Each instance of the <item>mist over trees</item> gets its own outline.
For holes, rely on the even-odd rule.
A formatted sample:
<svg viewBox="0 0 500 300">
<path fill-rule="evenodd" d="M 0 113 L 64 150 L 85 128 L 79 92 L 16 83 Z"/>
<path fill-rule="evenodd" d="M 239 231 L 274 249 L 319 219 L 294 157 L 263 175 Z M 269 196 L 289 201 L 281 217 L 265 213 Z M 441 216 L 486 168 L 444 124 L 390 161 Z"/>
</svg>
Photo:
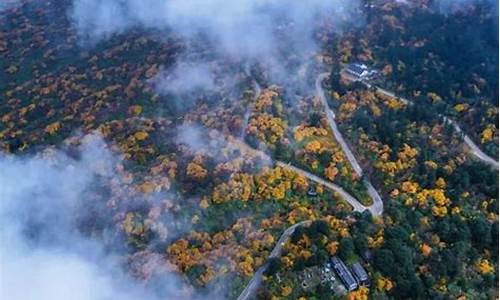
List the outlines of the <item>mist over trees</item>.
<svg viewBox="0 0 500 300">
<path fill-rule="evenodd" d="M 0 299 L 42 299 L 235 299 L 249 286 L 256 299 L 483 299 L 498 298 L 498 169 L 478 158 L 464 142 L 465 134 L 487 155 L 498 157 L 498 3 L 480 0 L 392 1 L 345 0 L 283 1 L 66 0 L 60 1 L 17 0 L 0 3 L 0 287 Z M 368 273 L 372 285 L 347 293 L 338 277 L 333 289 L 323 282 L 309 289 L 303 286 L 304 273 L 318 274 L 333 255 L 342 259 L 348 267 L 358 261 Z M 341 70 L 354 61 L 378 71 L 369 88 L 362 82 L 349 82 Z M 331 117 L 363 172 L 357 170 L 332 127 Z M 383 200 L 378 204 L 365 183 L 370 183 Z M 461 134 L 443 116 L 461 126 Z"/>
</svg>

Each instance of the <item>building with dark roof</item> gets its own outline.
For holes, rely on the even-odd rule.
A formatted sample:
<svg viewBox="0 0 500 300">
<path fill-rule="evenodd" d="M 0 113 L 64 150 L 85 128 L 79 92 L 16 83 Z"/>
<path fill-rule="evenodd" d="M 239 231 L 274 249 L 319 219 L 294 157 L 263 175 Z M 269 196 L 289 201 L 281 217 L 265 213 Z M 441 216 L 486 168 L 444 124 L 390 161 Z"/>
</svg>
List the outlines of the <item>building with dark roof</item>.
<svg viewBox="0 0 500 300">
<path fill-rule="evenodd" d="M 368 69 L 366 65 L 365 64 L 351 63 L 346 66 L 346 71 L 349 73 L 358 77 L 362 77 L 363 75 L 367 75 L 368 71 Z"/>
<path fill-rule="evenodd" d="M 363 267 L 359 262 L 355 262 L 351 267 L 352 272 L 357 281 L 360 286 L 369 286 L 370 284 L 370 279 L 366 271 Z"/>
<path fill-rule="evenodd" d="M 357 80 L 367 79 L 371 77 L 377 73 L 375 70 L 372 70 L 368 68 L 369 67 L 364 64 L 360 63 L 348 63 L 343 70 L 346 73 Z"/>
<path fill-rule="evenodd" d="M 358 285 L 355 279 L 345 264 L 337 257 L 335 256 L 331 258 L 331 262 L 333 266 L 333 267 L 340 279 L 347 289 L 348 291 L 352 291 L 358 289 Z"/>
</svg>

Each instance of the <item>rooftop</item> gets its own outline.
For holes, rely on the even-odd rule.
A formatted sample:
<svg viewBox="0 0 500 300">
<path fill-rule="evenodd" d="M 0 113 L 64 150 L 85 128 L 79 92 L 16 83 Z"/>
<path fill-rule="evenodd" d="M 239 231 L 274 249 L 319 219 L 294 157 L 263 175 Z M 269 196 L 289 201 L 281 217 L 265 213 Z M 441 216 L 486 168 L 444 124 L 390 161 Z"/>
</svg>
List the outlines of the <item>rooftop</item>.
<svg viewBox="0 0 500 300">
<path fill-rule="evenodd" d="M 365 64 L 355 63 L 349 63 L 346 67 L 347 70 L 353 72 L 357 74 L 362 74 L 363 72 L 368 70 L 368 68 Z"/>
<path fill-rule="evenodd" d="M 354 276 L 358 279 L 359 282 L 363 282 L 363 283 L 369 280 L 369 277 L 367 273 L 360 263 L 358 261 L 351 266 Z"/>
<path fill-rule="evenodd" d="M 333 266 L 338 275 L 347 288 L 347 289 L 351 291 L 356 289 L 358 287 L 357 283 L 355 279 L 349 270 L 343 262 L 339 258 L 334 256 L 331 259 Z"/>
</svg>

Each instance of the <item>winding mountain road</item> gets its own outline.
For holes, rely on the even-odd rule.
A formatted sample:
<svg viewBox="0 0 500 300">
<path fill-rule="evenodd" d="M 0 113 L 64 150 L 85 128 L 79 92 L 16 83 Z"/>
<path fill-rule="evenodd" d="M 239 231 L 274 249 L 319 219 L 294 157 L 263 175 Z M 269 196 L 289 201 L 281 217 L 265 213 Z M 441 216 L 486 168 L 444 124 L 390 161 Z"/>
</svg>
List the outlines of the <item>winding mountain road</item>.
<svg viewBox="0 0 500 300">
<path fill-rule="evenodd" d="M 252 278 L 246 287 L 239 296 L 236 300 L 245 300 L 250 299 L 251 296 L 255 294 L 262 280 L 262 277 L 269 263 L 266 263 L 257 270 Z M 307 220 L 295 224 L 287 228 L 283 233 L 270 254 L 268 259 L 282 256 L 281 255 L 282 249 L 285 244 L 290 238 L 293 233 L 297 227 L 311 224 L 313 221 Z"/>
<path fill-rule="evenodd" d="M 341 196 L 352 206 L 354 211 L 362 212 L 367 209 L 375 216 L 380 216 L 383 212 L 383 202 L 379 194 L 368 179 L 363 180 L 369 195 L 373 199 L 373 204 L 368 207 L 364 206 L 355 198 L 348 193 L 341 187 L 331 182 L 325 180 L 313 174 L 284 162 L 276 161 L 276 165 L 292 170 L 297 173 L 336 192 Z M 335 138 L 340 145 L 347 158 L 357 175 L 361 177 L 363 174 L 363 170 L 359 164 L 339 130 L 335 121 L 335 113 L 330 109 L 321 84 L 329 75 L 329 73 L 322 73 L 317 78 L 315 83 L 316 93 L 323 104 L 329 125 L 331 128 Z M 471 140 L 469 136 L 465 135 L 457 123 L 442 115 L 445 122 L 453 125 L 456 132 L 463 135 L 464 141 L 472 151 L 470 152 L 479 159 L 497 169 L 499 168 L 499 163 L 481 151 L 477 145 Z M 258 269 L 246 287 L 236 300 L 248 300 L 256 293 L 268 264 L 266 263 Z M 297 227 L 310 224 L 313 221 L 307 220 L 293 225 L 287 228 L 283 233 L 270 254 L 269 258 L 280 257 L 284 245 L 289 239 Z M 393 93 L 379 87 L 375 87 L 377 91 L 387 96 L 398 99 L 407 105 L 414 103 L 404 98 L 398 97 Z M 257 84 L 256 94 L 258 98 L 260 92 L 260 88 Z M 373 86 L 367 82 L 363 82 L 369 89 Z M 259 151 L 252 148 L 253 151 Z"/>
<path fill-rule="evenodd" d="M 470 153 L 480 160 L 498 170 L 499 168 L 499 162 L 482 151 L 472 140 L 468 135 L 463 132 L 463 131 L 456 122 L 443 115 L 440 115 L 446 123 L 453 125 L 454 128 L 457 133 L 463 136 L 463 139 L 465 143 L 469 148 L 471 150 Z M 406 104 L 413 104 L 413 102 L 405 98 L 399 97 L 392 92 L 386 90 L 376 86 L 373 87 L 377 90 L 376 91 L 389 97 L 397 99 Z M 370 89 L 372 85 L 366 82 L 362 81 L 361 82 Z"/>
<path fill-rule="evenodd" d="M 325 180 L 313 174 L 301 169 L 277 160 L 276 165 L 289 169 L 309 179 L 310 180 L 323 185 L 328 188 L 336 192 L 348 202 L 352 206 L 354 211 L 362 212 L 368 209 L 375 214 L 380 213 L 381 215 L 383 209 L 378 208 L 373 205 L 368 208 L 364 206 L 356 199 L 339 186 L 331 182 Z M 251 296 L 255 294 L 262 280 L 262 277 L 268 265 L 267 263 L 263 265 L 256 271 L 246 287 L 241 293 L 237 299 L 238 300 L 246 300 L 251 299 Z M 289 239 L 297 227 L 311 224 L 313 221 L 307 220 L 295 224 L 287 228 L 283 233 L 270 254 L 268 259 L 281 256 L 282 248 Z"/>
<path fill-rule="evenodd" d="M 336 140 L 340 145 L 348 160 L 356 173 L 359 177 L 363 177 L 363 169 L 359 164 L 351 150 L 341 134 L 335 121 L 335 113 L 330 109 L 321 83 L 329 76 L 329 73 L 321 73 L 317 78 L 315 84 L 316 93 L 324 107 L 328 122 Z M 373 201 L 372 205 L 366 208 L 375 216 L 380 216 L 383 212 L 383 202 L 380 195 L 367 178 L 363 182 L 367 189 L 368 194 Z"/>
<path fill-rule="evenodd" d="M 465 143 L 470 149 L 472 154 L 477 158 L 482 161 L 498 170 L 499 168 L 499 163 L 491 157 L 486 154 L 482 151 L 480 149 L 472 140 L 469 136 L 465 134 L 455 121 L 454 121 L 450 119 L 445 116 L 442 116 L 445 122 L 452 125 L 457 133 L 463 136 L 463 139 Z"/>
<path fill-rule="evenodd" d="M 362 212 L 370 208 L 363 205 L 355 198 L 347 192 L 341 187 L 329 181 L 323 179 L 318 176 L 296 167 L 277 160 L 276 164 L 284 168 L 287 168 L 309 179 L 310 180 L 322 185 L 336 192 L 343 198 L 352 206 L 354 211 Z"/>
<path fill-rule="evenodd" d="M 330 181 L 325 180 L 320 177 L 309 172 L 281 161 L 276 161 L 262 151 L 253 148 L 246 144 L 240 136 L 240 139 L 232 142 L 237 143 L 240 148 L 246 151 L 251 151 L 257 153 L 262 157 L 265 157 L 267 161 L 272 162 L 281 167 L 289 169 L 305 177 L 310 180 L 322 185 L 336 192 L 352 206 L 354 211 L 362 212 L 368 209 L 375 216 L 381 215 L 383 210 L 383 206 L 381 206 L 382 201 L 373 187 L 369 182 L 365 181 L 370 195 L 373 194 L 374 202 L 373 206 L 367 207 L 360 203 L 356 198 L 351 195 L 341 187 Z M 344 144 L 343 148 L 347 149 L 348 153 L 354 163 L 353 167 L 360 170 L 355 172 L 361 177 L 362 173 L 362 169 L 355 159 L 354 155 L 352 153 L 340 134 L 337 128 L 335 137 L 340 140 Z M 261 91 L 260 86 L 254 81 L 255 91 L 254 101 L 258 98 Z M 325 102 L 326 103 L 321 86 L 320 86 L 319 90 L 322 95 Z M 334 113 L 330 110 L 329 110 L 332 115 Z M 335 122 L 332 124 L 336 127 Z M 252 108 L 254 104 L 250 104 Z M 323 74 L 319 76 L 325 75 Z"/>
<path fill-rule="evenodd" d="M 369 194 L 373 200 L 373 204 L 368 207 L 364 206 L 354 197 L 347 192 L 341 187 L 316 175 L 281 161 L 274 161 L 278 166 L 289 169 L 299 174 L 336 192 L 352 206 L 354 211 L 361 212 L 368 210 L 375 216 L 380 216 L 383 212 L 383 203 L 381 198 L 376 190 L 368 180 L 363 180 L 366 186 Z M 329 74 L 324 73 L 319 75 L 316 81 L 316 92 L 323 104 L 331 128 L 337 141 L 340 143 L 343 150 L 354 169 L 357 174 L 361 177 L 364 172 L 339 131 L 335 122 L 335 113 L 329 108 L 321 83 Z M 269 263 L 264 263 L 254 274 L 254 275 L 236 300 L 248 300 L 255 294 L 262 280 L 262 277 Z M 295 224 L 287 228 L 283 233 L 273 249 L 268 259 L 281 256 L 282 248 L 289 239 L 297 227 L 310 224 L 313 221 L 307 220 Z M 239 140 L 240 146 L 250 151 L 263 152 L 246 145 L 243 140 Z M 256 99 L 260 92 L 260 87 L 256 84 Z M 271 162 L 272 160 L 269 156 Z"/>
</svg>

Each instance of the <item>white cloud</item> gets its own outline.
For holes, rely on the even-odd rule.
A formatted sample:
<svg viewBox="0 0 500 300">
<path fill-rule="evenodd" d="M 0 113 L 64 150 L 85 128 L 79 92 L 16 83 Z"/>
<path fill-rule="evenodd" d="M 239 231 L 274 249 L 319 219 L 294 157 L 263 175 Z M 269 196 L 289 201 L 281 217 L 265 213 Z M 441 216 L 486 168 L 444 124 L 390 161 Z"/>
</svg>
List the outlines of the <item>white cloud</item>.
<svg viewBox="0 0 500 300">
<path fill-rule="evenodd" d="M 94 198 L 88 196 L 88 191 L 94 189 L 93 183 L 101 177 L 108 179 L 115 177 L 112 165 L 118 160 L 108 150 L 104 142 L 97 136 L 86 136 L 79 150 L 80 158 L 74 159 L 58 151 L 46 151 L 42 154 L 26 157 L 0 156 L 0 299 L 19 300 L 108 300 L 121 299 L 125 300 L 148 299 L 190 298 L 181 292 L 185 285 L 172 273 L 164 273 L 162 277 L 162 294 L 157 296 L 155 287 L 148 287 L 132 279 L 123 271 L 115 249 L 103 240 L 82 235 L 77 222 L 83 218 L 96 218 L 91 208 L 97 205 Z"/>
<path fill-rule="evenodd" d="M 16 6 L 17 5 L 21 4 L 22 3 L 18 0 L 1 0 L 0 3 L 0 12 L 2 12 L 2 11 Z"/>
<path fill-rule="evenodd" d="M 215 86 L 215 77 L 209 65 L 205 63 L 197 64 L 179 63 L 171 70 L 163 71 L 156 76 L 153 80 L 156 90 L 161 93 L 171 93 L 180 94 L 190 92 L 196 90 L 211 91 Z"/>
<path fill-rule="evenodd" d="M 108 37 L 113 34 L 125 31 L 135 26 L 141 26 L 147 28 L 164 29 L 169 28 L 184 37 L 190 38 L 195 34 L 201 33 L 209 37 L 219 50 L 236 57 L 255 58 L 271 54 L 275 51 L 279 38 L 275 35 L 278 23 L 285 23 L 291 26 L 285 28 L 298 45 L 306 46 L 311 43 L 311 35 L 317 16 L 322 13 L 329 12 L 331 20 L 342 20 L 358 7 L 358 0 L 318 0 L 306 1 L 284 0 L 237 0 L 233 1 L 217 0 L 74 0 L 70 15 L 81 37 L 85 39 L 98 40 Z"/>
</svg>

